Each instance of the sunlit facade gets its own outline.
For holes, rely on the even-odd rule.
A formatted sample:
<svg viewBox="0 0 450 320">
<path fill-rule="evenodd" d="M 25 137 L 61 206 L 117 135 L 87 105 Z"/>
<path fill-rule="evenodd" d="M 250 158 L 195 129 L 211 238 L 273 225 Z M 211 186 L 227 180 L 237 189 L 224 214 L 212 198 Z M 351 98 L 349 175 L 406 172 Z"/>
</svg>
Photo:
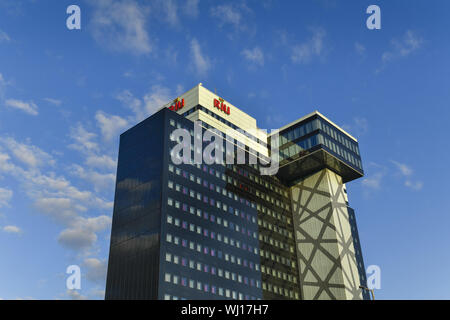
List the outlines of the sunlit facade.
<svg viewBox="0 0 450 320">
<path fill-rule="evenodd" d="M 260 169 L 268 163 L 272 154 L 272 134 L 258 128 L 256 120 L 199 84 L 145 120 L 121 135 L 106 293 L 106 299 L 235 299 L 245 300 L 268 299 L 360 299 L 364 297 L 358 286 L 365 282 L 364 268 L 353 209 L 349 208 L 345 183 L 364 175 L 357 140 L 318 112 L 314 112 L 280 129 L 278 139 L 280 159 L 279 169 L 276 175 L 262 175 Z M 175 164 L 171 150 L 179 141 L 171 138 L 175 129 L 185 128 L 193 140 L 209 129 L 216 129 L 215 134 L 223 139 L 223 148 L 229 156 L 228 144 L 244 152 L 247 160 L 253 156 L 258 160 L 256 164 L 217 163 L 213 164 L 197 163 Z M 191 159 L 203 151 L 191 146 Z M 201 121 L 201 130 L 196 129 L 193 121 Z"/>
</svg>

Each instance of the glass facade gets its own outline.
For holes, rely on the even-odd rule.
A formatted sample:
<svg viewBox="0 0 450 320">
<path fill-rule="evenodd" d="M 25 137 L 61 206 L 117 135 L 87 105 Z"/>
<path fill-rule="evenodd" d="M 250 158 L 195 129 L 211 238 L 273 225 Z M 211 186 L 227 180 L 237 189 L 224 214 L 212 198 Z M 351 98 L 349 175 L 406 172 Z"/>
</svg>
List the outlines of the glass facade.
<svg viewBox="0 0 450 320">
<path fill-rule="evenodd" d="M 180 141 L 171 141 L 172 130 L 185 128 L 193 141 L 195 132 L 193 122 L 168 109 L 163 109 L 121 135 L 106 292 L 106 299 L 237 299 L 244 300 L 267 299 L 302 299 L 291 203 L 290 187 L 276 176 L 260 176 L 259 165 L 227 164 L 173 164 L 171 156 L 172 147 Z M 315 116 L 281 132 L 280 137 L 282 164 L 303 151 L 321 147 L 346 161 L 345 152 L 359 158 L 358 144 L 344 136 L 321 118 Z M 191 159 L 197 151 L 188 141 Z M 211 127 L 203 122 L 203 132 Z M 251 150 L 244 146 L 247 158 Z M 268 159 L 259 155 L 263 162 Z M 340 148 L 333 148 L 332 142 Z"/>
<path fill-rule="evenodd" d="M 358 143 L 346 135 L 326 120 L 318 115 L 316 115 L 307 119 L 280 132 L 279 144 L 280 146 L 280 160 L 281 164 L 289 162 L 293 157 L 306 155 L 308 150 L 316 148 L 322 148 L 346 164 L 359 171 L 363 172 Z"/>
<path fill-rule="evenodd" d="M 161 172 L 163 168 L 164 156 L 164 138 L 161 134 L 164 130 L 165 123 L 163 114 L 159 113 L 141 123 L 121 136 L 119 154 L 112 228 L 106 290 L 106 299 L 156 299 L 158 294 L 159 254 L 161 225 L 161 211 L 162 179 Z"/>
</svg>

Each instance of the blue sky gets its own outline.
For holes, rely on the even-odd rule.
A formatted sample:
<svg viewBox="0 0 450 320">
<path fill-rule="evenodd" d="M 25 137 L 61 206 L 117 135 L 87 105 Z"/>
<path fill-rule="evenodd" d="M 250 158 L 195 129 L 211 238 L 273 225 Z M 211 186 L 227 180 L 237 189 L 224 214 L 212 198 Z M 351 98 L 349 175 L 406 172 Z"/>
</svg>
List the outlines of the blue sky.
<svg viewBox="0 0 450 320">
<path fill-rule="evenodd" d="M 448 123 L 450 116 L 450 57 L 448 1 L 346 1 L 322 0 L 300 1 L 174 1 L 130 1 L 0 0 L 0 299 L 97 299 L 103 297 L 111 218 L 119 134 L 152 113 L 162 105 L 200 82 L 257 119 L 260 128 L 277 128 L 317 109 L 359 139 L 366 176 L 348 184 L 350 204 L 355 208 L 366 266 L 377 265 L 381 267 L 381 289 L 375 292 L 377 299 L 450 299 L 450 225 Z M 66 291 L 66 267 L 73 264 L 80 265 L 82 272 L 82 290 L 75 292 Z M 381 6 L 382 30 L 367 30 L 365 9 L 372 4 Z M 68 30 L 66 8 L 73 3 L 81 7 L 81 30 Z"/>
</svg>

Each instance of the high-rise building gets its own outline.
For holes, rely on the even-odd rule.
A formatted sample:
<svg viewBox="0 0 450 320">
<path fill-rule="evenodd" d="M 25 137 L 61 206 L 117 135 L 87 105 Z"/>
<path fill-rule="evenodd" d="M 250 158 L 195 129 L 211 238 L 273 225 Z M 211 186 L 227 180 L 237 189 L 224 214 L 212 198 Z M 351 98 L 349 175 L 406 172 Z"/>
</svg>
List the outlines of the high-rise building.
<svg viewBox="0 0 450 320">
<path fill-rule="evenodd" d="M 143 121 L 121 135 L 105 299 L 362 299 L 368 296 L 358 287 L 365 284 L 365 274 L 354 211 L 349 205 L 345 183 L 364 176 L 357 140 L 317 111 L 305 116 L 275 132 L 267 132 L 257 127 L 256 120 L 199 84 Z"/>
</svg>

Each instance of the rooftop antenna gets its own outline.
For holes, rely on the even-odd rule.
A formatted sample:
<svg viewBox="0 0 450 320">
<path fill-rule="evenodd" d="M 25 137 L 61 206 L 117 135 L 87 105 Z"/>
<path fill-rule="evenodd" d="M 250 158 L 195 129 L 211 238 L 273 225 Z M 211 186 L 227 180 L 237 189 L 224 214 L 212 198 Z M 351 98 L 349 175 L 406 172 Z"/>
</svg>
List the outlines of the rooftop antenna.
<svg viewBox="0 0 450 320">
<path fill-rule="evenodd" d="M 215 87 L 215 93 L 217 96 L 217 89 Z"/>
</svg>

